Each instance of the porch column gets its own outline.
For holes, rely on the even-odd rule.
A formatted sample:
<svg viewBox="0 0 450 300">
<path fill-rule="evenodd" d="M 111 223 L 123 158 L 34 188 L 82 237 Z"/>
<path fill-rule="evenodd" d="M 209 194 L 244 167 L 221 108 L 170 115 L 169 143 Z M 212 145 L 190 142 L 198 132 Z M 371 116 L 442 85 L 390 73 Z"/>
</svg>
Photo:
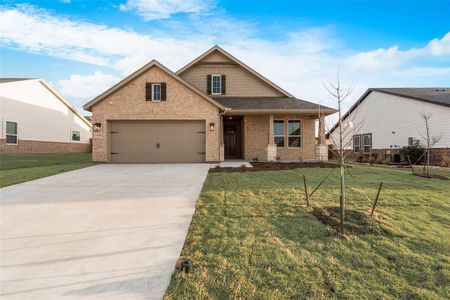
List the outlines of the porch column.
<svg viewBox="0 0 450 300">
<path fill-rule="evenodd" d="M 323 161 L 327 161 L 328 159 L 328 147 L 326 143 L 325 130 L 325 126 L 324 115 L 320 114 L 322 115 L 319 115 L 319 124 L 318 141 L 316 145 L 316 160 Z"/>
<path fill-rule="evenodd" d="M 277 155 L 277 147 L 275 143 L 274 142 L 273 120 L 273 115 L 269 115 L 269 132 L 268 136 L 267 155 L 267 160 L 270 161 L 276 161 Z"/>
<path fill-rule="evenodd" d="M 219 118 L 219 160 L 220 162 L 224 161 L 224 139 L 223 130 L 224 132 L 223 123 L 223 115 L 220 115 Z"/>
</svg>

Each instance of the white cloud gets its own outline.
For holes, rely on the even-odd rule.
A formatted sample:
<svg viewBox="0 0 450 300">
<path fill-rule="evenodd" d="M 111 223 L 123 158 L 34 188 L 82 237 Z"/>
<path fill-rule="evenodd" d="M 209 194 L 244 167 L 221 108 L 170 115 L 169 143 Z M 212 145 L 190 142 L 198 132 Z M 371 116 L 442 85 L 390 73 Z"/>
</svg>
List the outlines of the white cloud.
<svg viewBox="0 0 450 300">
<path fill-rule="evenodd" d="M 173 14 L 182 13 L 192 14 L 197 13 L 205 13 L 215 5 L 215 1 L 209 0 L 128 0 L 126 3 L 119 6 L 121 11 L 136 10 L 139 15 L 146 20 L 169 19 Z"/>
<path fill-rule="evenodd" d="M 79 106 L 88 100 L 90 100 L 106 90 L 118 82 L 119 82 L 120 78 L 110 74 L 106 74 L 100 71 L 96 71 L 95 73 L 87 75 L 81 75 L 75 74 L 70 76 L 69 79 L 64 79 L 56 81 L 56 86 L 59 92 L 65 97 L 75 103 Z"/>
<path fill-rule="evenodd" d="M 428 46 L 427 47 L 431 52 L 432 55 L 440 57 L 442 56 L 446 56 L 450 55 L 450 32 L 446 33 L 442 39 L 440 39 L 436 38 L 429 42 Z"/>
</svg>

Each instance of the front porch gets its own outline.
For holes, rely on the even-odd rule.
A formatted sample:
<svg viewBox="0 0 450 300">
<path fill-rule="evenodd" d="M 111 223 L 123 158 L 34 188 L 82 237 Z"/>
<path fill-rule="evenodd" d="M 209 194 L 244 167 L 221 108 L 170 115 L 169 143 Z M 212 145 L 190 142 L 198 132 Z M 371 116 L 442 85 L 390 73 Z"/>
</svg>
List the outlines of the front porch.
<svg viewBox="0 0 450 300">
<path fill-rule="evenodd" d="M 236 160 L 253 161 L 328 161 L 327 147 L 325 143 L 325 138 L 324 117 L 319 118 L 316 114 L 225 114 L 221 116 L 219 131 L 220 129 L 220 161 Z M 316 122 L 319 126 L 318 131 L 319 135 L 316 140 Z"/>
</svg>

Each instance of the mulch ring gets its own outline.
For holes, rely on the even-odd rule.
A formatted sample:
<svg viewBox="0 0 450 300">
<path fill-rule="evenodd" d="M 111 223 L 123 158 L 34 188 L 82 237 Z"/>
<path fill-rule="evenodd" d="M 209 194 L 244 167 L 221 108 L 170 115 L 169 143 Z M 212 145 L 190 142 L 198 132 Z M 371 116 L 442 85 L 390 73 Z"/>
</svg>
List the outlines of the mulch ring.
<svg viewBox="0 0 450 300">
<path fill-rule="evenodd" d="M 429 175 L 418 173 L 414 174 L 411 174 L 411 175 L 425 178 L 432 179 L 433 179 L 450 180 L 450 178 L 446 177 L 447 176 L 432 174 Z"/>
<path fill-rule="evenodd" d="M 210 173 L 223 172 L 245 172 L 266 171 L 289 170 L 293 169 L 302 168 L 334 168 L 338 166 L 334 163 L 320 162 L 250 162 L 253 168 L 243 166 L 234 168 L 235 167 L 220 167 L 218 166 L 209 170 Z"/>
<path fill-rule="evenodd" d="M 388 235 L 389 233 L 386 229 L 381 226 L 379 222 L 372 218 L 370 216 L 368 213 L 358 211 L 350 209 L 345 209 L 345 216 L 344 229 L 346 234 L 355 234 L 364 235 L 368 234 L 377 235 Z M 313 209 L 312 214 L 322 223 L 326 226 L 330 227 L 340 233 L 340 208 L 334 206 L 332 207 L 317 207 Z"/>
</svg>

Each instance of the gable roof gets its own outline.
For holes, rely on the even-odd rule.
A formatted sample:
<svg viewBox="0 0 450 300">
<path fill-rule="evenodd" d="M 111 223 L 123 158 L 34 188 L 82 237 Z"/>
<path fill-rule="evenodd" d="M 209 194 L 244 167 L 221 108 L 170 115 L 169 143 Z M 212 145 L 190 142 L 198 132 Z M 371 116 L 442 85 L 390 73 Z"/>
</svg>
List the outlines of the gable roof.
<svg viewBox="0 0 450 300">
<path fill-rule="evenodd" d="M 46 89 L 52 95 L 61 102 L 80 119 L 87 125 L 90 127 L 92 127 L 91 123 L 87 120 L 64 98 L 46 82 L 42 79 L 36 78 L 0 78 L 0 83 L 3 84 L 13 83 L 15 85 L 16 82 L 25 81 L 32 82 L 36 82 Z M 23 89 L 22 83 L 20 83 L 20 85 L 16 87 L 18 88 L 22 88 Z"/>
<path fill-rule="evenodd" d="M 267 84 L 287 97 L 294 98 L 294 96 L 283 89 L 274 83 L 257 72 L 244 63 L 233 56 L 217 45 L 216 45 L 210 49 L 179 70 L 175 73 L 179 75 L 181 74 L 206 57 L 212 53 L 216 51 L 222 54 L 237 64 L 242 67 L 250 73 L 261 80 Z"/>
<path fill-rule="evenodd" d="M 45 88 L 59 100 L 65 105 L 66 105 L 69 110 L 70 110 L 85 123 L 90 127 L 92 127 L 92 124 L 83 116 L 66 100 L 55 90 L 48 84 L 43 80 L 39 79 L 38 78 L 39 83 Z"/>
<path fill-rule="evenodd" d="M 299 99 L 286 97 L 215 97 L 213 98 L 226 107 L 231 109 L 231 113 L 235 112 L 250 111 L 268 112 L 291 111 L 299 112 L 297 110 L 310 111 L 320 111 L 326 114 L 336 113 L 336 110 L 328 107 L 319 105 L 314 103 Z"/>
<path fill-rule="evenodd" d="M 445 88 L 439 87 L 441 88 L 369 88 L 351 107 L 342 117 L 342 121 L 344 121 L 370 93 L 374 91 L 388 94 L 407 98 L 428 103 L 450 107 L 450 88 L 443 87 Z M 337 122 L 330 130 L 328 134 L 332 133 L 338 126 L 339 122 Z"/>
<path fill-rule="evenodd" d="M 153 60 L 148 63 L 127 77 L 95 98 L 87 103 L 83 107 L 84 109 L 89 111 L 93 106 L 128 83 L 154 66 L 159 68 L 169 75 L 211 103 L 216 106 L 225 111 L 225 107 L 215 100 L 210 97 L 206 95 L 173 72 L 164 66 L 156 60 Z"/>
</svg>

